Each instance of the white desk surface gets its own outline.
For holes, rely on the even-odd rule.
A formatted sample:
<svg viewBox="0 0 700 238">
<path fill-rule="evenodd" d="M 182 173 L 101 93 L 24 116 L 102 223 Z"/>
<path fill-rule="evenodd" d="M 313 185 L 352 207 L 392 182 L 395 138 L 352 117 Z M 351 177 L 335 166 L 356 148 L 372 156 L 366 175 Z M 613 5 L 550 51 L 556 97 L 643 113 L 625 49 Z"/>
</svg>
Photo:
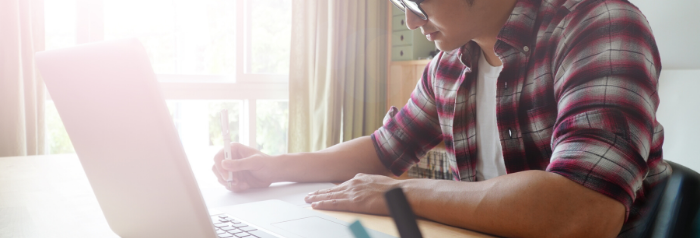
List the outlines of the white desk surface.
<svg viewBox="0 0 700 238">
<path fill-rule="evenodd" d="M 43 237 L 71 238 L 80 237 L 118 237 L 109 228 L 76 155 L 61 155 L 14 157 L 0 157 L 0 237 L 26 238 Z M 190 155 L 190 162 L 208 207 L 213 208 L 233 204 L 225 197 L 232 195 L 218 184 L 211 172 L 211 150 L 199 158 Z M 320 211 L 350 223 L 358 219 L 367 227 L 398 237 L 398 233 L 390 217 L 341 212 Z M 420 219 L 419 224 L 424 237 L 492 237 L 483 234 Z"/>
</svg>

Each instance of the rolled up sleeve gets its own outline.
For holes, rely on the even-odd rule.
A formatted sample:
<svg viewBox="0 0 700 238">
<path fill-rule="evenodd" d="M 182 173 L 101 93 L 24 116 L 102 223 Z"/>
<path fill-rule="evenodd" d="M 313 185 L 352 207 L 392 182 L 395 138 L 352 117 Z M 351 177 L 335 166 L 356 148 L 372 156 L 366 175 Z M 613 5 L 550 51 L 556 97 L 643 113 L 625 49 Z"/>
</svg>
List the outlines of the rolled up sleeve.
<svg viewBox="0 0 700 238">
<path fill-rule="evenodd" d="M 406 105 L 400 110 L 392 106 L 384 119 L 383 125 L 371 135 L 377 153 L 382 163 L 394 174 L 398 176 L 404 173 L 409 167 L 418 162 L 420 158 L 424 156 L 426 152 L 438 144 L 442 141 L 442 135 L 432 89 L 431 76 L 429 67 L 434 64 L 429 64 L 425 69 L 423 74 Z M 435 61 L 441 57 L 435 57 Z"/>
</svg>

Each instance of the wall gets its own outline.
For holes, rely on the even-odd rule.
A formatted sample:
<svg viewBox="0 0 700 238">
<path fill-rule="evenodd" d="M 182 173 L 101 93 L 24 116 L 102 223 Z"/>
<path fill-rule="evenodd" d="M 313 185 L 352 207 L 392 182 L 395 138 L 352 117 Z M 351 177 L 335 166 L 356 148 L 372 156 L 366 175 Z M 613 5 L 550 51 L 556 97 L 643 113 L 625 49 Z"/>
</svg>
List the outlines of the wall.
<svg viewBox="0 0 700 238">
<path fill-rule="evenodd" d="M 700 70 L 662 70 L 659 86 L 660 105 L 657 114 L 657 120 L 664 126 L 665 136 L 665 140 L 663 148 L 664 152 L 664 159 L 673 161 L 700 172 L 700 135 L 700 95 L 697 91 L 700 86 Z"/>
<path fill-rule="evenodd" d="M 646 17 L 650 24 L 659 48 L 664 69 L 700 69 L 700 61 L 697 57 L 700 53 L 700 48 L 697 43 L 700 42 L 700 20 L 698 20 L 697 15 L 700 10 L 700 0 L 630 0 L 630 2 L 638 6 Z"/>
</svg>

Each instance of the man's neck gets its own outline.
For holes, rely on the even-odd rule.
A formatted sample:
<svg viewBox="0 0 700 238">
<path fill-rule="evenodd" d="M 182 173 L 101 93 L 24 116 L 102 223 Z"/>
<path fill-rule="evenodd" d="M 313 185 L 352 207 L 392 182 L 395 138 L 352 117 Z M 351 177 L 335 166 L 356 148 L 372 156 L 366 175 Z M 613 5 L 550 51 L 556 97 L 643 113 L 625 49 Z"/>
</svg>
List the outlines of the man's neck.
<svg viewBox="0 0 700 238">
<path fill-rule="evenodd" d="M 478 41 L 475 40 L 478 45 L 482 49 L 483 55 L 488 63 L 490 65 L 495 67 L 502 66 L 502 62 L 498 56 L 496 54 L 494 50 L 495 42 L 496 42 L 495 37 L 493 41 L 494 42 L 490 42 L 483 45 Z"/>
<path fill-rule="evenodd" d="M 503 1 L 491 1 L 493 11 L 495 16 L 494 20 L 484 22 L 490 23 L 489 29 L 483 37 L 475 38 L 474 40 L 480 47 L 487 62 L 492 66 L 501 66 L 502 64 L 501 60 L 496 54 L 494 49 L 498 35 L 508 19 L 514 8 L 517 0 L 505 0 Z"/>
</svg>

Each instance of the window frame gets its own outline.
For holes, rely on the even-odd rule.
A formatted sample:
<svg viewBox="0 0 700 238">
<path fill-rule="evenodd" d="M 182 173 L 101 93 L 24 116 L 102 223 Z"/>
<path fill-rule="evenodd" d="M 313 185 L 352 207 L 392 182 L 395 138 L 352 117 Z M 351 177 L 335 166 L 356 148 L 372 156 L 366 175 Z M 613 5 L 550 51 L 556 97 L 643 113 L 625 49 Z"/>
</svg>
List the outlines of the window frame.
<svg viewBox="0 0 700 238">
<path fill-rule="evenodd" d="M 180 74 L 156 74 L 165 100 L 242 100 L 242 117 L 240 121 L 240 143 L 256 148 L 258 146 L 256 141 L 257 101 L 262 100 L 289 100 L 289 74 L 258 74 L 248 73 L 250 68 L 249 60 L 252 54 L 250 44 L 252 40 L 251 31 L 252 18 L 250 14 L 251 7 L 250 0 L 237 1 L 235 3 L 235 12 L 236 16 L 235 27 L 242 30 L 236 31 L 235 42 L 235 75 L 202 75 Z M 76 44 L 80 44 L 104 40 L 104 16 L 103 12 L 104 0 L 76 0 Z M 47 101 L 51 99 L 47 92 Z"/>
</svg>

